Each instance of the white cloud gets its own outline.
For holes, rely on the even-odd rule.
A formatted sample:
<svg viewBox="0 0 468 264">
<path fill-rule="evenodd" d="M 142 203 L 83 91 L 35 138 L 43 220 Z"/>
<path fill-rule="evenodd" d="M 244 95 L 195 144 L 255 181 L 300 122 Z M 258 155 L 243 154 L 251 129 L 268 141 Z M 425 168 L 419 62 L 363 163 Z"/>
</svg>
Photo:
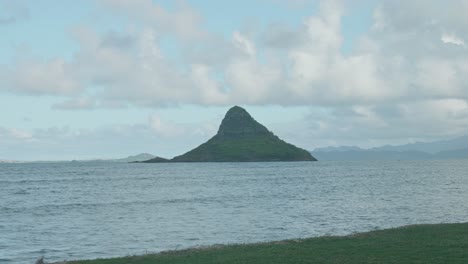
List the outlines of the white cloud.
<svg viewBox="0 0 468 264">
<path fill-rule="evenodd" d="M 235 31 L 229 41 L 203 29 L 200 15 L 185 3 L 179 3 L 173 11 L 169 11 L 149 0 L 102 0 L 101 5 L 111 10 L 120 12 L 145 25 L 142 30 L 135 29 L 101 34 L 87 28 L 77 28 L 73 32 L 80 45 L 80 49 L 69 63 L 59 59 L 40 61 L 36 59 L 22 60 L 9 69 L 3 86 L 20 93 L 66 95 L 72 97 L 65 105 L 86 106 L 81 98 L 88 98 L 98 106 L 118 105 L 161 106 L 184 104 L 216 105 L 240 103 L 249 104 L 271 104 L 292 105 L 368 104 L 440 98 L 468 98 L 468 92 L 463 87 L 468 75 L 467 68 L 468 55 L 449 46 L 462 45 L 464 35 L 448 34 L 444 32 L 461 32 L 468 27 L 468 23 L 456 9 L 463 3 L 455 1 L 445 7 L 455 12 L 453 17 L 436 13 L 437 4 L 419 9 L 418 1 L 382 1 L 374 15 L 374 27 L 357 42 L 356 49 L 349 54 L 343 54 L 342 18 L 345 13 L 345 5 L 340 1 L 322 1 L 318 13 L 305 19 L 300 27 L 291 30 L 288 26 L 268 27 L 261 34 L 266 42 L 255 42 L 256 35 Z M 180 44 L 181 60 L 175 61 L 160 48 L 161 37 L 176 36 Z M 190 25 L 187 29 L 182 24 Z M 394 12 L 401 9 L 405 12 Z"/>
<path fill-rule="evenodd" d="M 420 61 L 416 67 L 416 73 L 414 83 L 420 89 L 420 93 L 431 96 L 442 97 L 452 97 L 456 98 L 466 96 L 462 83 L 458 83 L 461 81 L 460 75 L 464 74 L 463 70 L 459 69 L 454 61 L 449 61 L 439 58 L 429 58 Z"/>
<path fill-rule="evenodd" d="M 444 43 L 449 44 L 453 44 L 459 46 L 465 46 L 465 44 L 464 40 L 463 40 L 454 34 L 450 34 L 444 33 L 441 38 L 441 41 Z"/>
<path fill-rule="evenodd" d="M 199 100 L 204 104 L 213 105 L 220 104 L 224 104 L 227 100 L 227 95 L 223 92 L 223 88 L 221 84 L 212 77 L 215 73 L 213 69 L 206 65 L 200 64 L 194 64 L 196 65 L 191 65 L 190 78 L 193 85 L 195 89 L 199 91 Z"/>
<path fill-rule="evenodd" d="M 56 59 L 46 62 L 39 61 L 34 59 L 32 60 L 22 60 L 17 63 L 14 69 L 3 68 L 4 75 L 2 80 L 3 86 L 12 91 L 27 94 L 38 94 L 69 95 L 69 96 L 77 94 L 83 89 L 83 87 L 74 76 L 74 71 L 69 63 L 67 63 L 62 59 Z"/>
<path fill-rule="evenodd" d="M 256 53 L 256 49 L 255 46 L 251 40 L 244 36 L 240 33 L 240 32 L 236 31 L 233 34 L 233 42 L 235 47 L 240 50 L 244 53 L 249 57 L 255 57 Z"/>
<path fill-rule="evenodd" d="M 8 129 L 7 131 L 9 135 L 16 139 L 24 140 L 28 140 L 33 138 L 32 134 L 26 131 L 19 130 L 15 128 L 11 128 L 13 129 Z"/>
</svg>

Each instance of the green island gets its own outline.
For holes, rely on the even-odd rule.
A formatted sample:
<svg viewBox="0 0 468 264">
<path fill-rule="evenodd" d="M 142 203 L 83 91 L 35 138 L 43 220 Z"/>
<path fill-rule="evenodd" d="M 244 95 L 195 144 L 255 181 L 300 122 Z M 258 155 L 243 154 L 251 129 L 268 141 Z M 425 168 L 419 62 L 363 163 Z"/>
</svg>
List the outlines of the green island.
<svg viewBox="0 0 468 264">
<path fill-rule="evenodd" d="M 145 163 L 180 162 L 257 162 L 290 161 L 317 161 L 308 151 L 304 150 L 282 140 L 275 135 L 264 126 L 258 122 L 244 109 L 238 106 L 233 106 L 226 114 L 222 122 L 216 135 L 198 147 L 182 155 L 175 157 L 170 160 L 158 157 L 142 162 Z"/>
<path fill-rule="evenodd" d="M 110 259 L 104 259 L 66 262 L 68 264 L 180 264 L 185 263 L 206 264 L 213 263 L 236 264 L 244 263 L 263 264 L 340 263 L 360 264 L 373 263 L 419 263 L 423 264 L 440 263 L 468 263 L 468 223 L 451 224 L 416 225 L 343 236 L 330 236 L 296 240 L 288 240 L 276 242 L 237 245 L 217 246 L 165 252 L 161 253 Z"/>
</svg>

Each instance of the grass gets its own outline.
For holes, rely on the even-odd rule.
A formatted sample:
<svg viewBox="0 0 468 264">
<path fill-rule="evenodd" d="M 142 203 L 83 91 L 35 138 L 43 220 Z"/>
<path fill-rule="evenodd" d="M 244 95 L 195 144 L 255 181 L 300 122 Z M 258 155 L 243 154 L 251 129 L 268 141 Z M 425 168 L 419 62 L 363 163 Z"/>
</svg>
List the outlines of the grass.
<svg viewBox="0 0 468 264">
<path fill-rule="evenodd" d="M 69 262 L 69 264 L 154 264 L 203 263 L 203 264 L 216 263 L 232 264 L 249 263 L 261 264 L 316 263 L 398 263 L 468 263 L 468 223 L 460 224 L 419 225 L 376 231 L 341 237 L 322 237 L 299 240 L 289 240 L 276 242 L 240 245 L 219 246 L 206 248 L 164 252 L 159 254 L 118 258 Z"/>
</svg>

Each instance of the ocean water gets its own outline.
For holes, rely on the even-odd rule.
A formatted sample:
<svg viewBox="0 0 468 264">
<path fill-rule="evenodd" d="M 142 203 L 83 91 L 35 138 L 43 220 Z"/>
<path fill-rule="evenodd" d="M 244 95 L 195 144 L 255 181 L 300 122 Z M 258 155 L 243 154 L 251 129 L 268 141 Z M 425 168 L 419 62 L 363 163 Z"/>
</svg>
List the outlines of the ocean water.
<svg viewBox="0 0 468 264">
<path fill-rule="evenodd" d="M 243 243 L 327 235 L 340 235 L 411 224 L 427 223 L 468 222 L 468 160 L 450 160 L 446 161 L 339 162 L 245 163 L 163 164 L 89 163 L 54 163 L 0 164 L 0 263 L 32 264 L 41 255 L 48 261 L 113 257 L 218 244 Z"/>
</svg>

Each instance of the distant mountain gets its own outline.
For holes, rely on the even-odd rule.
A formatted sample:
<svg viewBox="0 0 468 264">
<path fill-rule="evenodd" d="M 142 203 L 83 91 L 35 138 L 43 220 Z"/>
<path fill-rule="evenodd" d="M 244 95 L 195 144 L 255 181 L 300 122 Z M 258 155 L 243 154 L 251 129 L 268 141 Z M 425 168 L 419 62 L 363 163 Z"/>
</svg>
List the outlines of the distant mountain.
<svg viewBox="0 0 468 264">
<path fill-rule="evenodd" d="M 110 161 L 117 162 L 136 162 L 143 161 L 155 158 L 157 157 L 151 154 L 146 153 L 142 153 L 137 155 L 126 157 L 128 158 L 115 159 Z"/>
<path fill-rule="evenodd" d="M 312 154 L 319 160 L 338 160 L 342 161 L 347 160 L 353 161 L 351 160 L 421 160 L 433 158 L 431 154 L 417 151 L 405 151 L 401 152 L 395 151 L 382 151 L 366 150 L 362 149 L 360 150 L 338 151 L 312 151 Z"/>
<path fill-rule="evenodd" d="M 311 152 L 318 160 L 412 160 L 435 159 L 464 159 L 468 158 L 468 136 L 464 136 L 455 139 L 432 142 L 421 142 L 397 146 L 386 146 L 368 149 L 360 149 L 362 148 L 352 146 L 318 148 Z"/>
<path fill-rule="evenodd" d="M 141 153 L 141 154 L 125 157 L 127 158 L 111 159 L 98 159 L 76 160 L 40 160 L 24 161 L 4 160 L 0 160 L 0 163 L 26 163 L 30 162 L 37 163 L 59 163 L 66 162 L 64 163 L 71 162 L 75 163 L 78 162 L 94 162 L 92 163 L 99 162 L 119 162 L 123 163 L 134 162 L 144 161 L 150 159 L 157 158 L 154 155 L 146 153 Z"/>
<path fill-rule="evenodd" d="M 354 151 L 361 151 L 362 149 L 356 146 L 343 146 L 335 147 L 331 146 L 331 147 L 318 148 L 313 151 L 316 152 L 337 152 Z"/>
<path fill-rule="evenodd" d="M 468 159 L 468 148 L 463 148 L 465 149 L 462 149 L 446 151 L 439 152 L 433 155 L 434 158 L 441 159 Z"/>
<path fill-rule="evenodd" d="M 468 135 L 459 137 L 453 139 L 440 141 L 430 142 L 418 142 L 404 145 L 394 146 L 389 145 L 376 148 L 372 150 L 389 151 L 406 151 L 411 150 L 418 151 L 435 154 L 439 152 L 450 151 L 466 148 L 468 148 Z"/>
<path fill-rule="evenodd" d="M 182 155 L 176 157 L 171 160 L 161 160 L 161 158 L 145 161 L 148 162 L 239 162 L 262 161 L 315 161 L 316 159 L 306 150 L 299 148 L 280 139 L 261 124 L 251 117 L 249 113 L 244 109 L 238 106 L 233 106 L 226 114 L 222 122 L 216 135 L 209 140 L 198 147 Z"/>
<path fill-rule="evenodd" d="M 77 160 L 67 161 L 70 162 L 94 162 L 92 163 L 99 162 L 104 162 L 109 163 L 107 162 L 122 163 L 141 162 L 150 159 L 156 158 L 158 157 L 151 154 L 145 153 L 135 155 L 126 157 L 127 158 L 111 159 L 97 159 L 81 160 Z"/>
</svg>

